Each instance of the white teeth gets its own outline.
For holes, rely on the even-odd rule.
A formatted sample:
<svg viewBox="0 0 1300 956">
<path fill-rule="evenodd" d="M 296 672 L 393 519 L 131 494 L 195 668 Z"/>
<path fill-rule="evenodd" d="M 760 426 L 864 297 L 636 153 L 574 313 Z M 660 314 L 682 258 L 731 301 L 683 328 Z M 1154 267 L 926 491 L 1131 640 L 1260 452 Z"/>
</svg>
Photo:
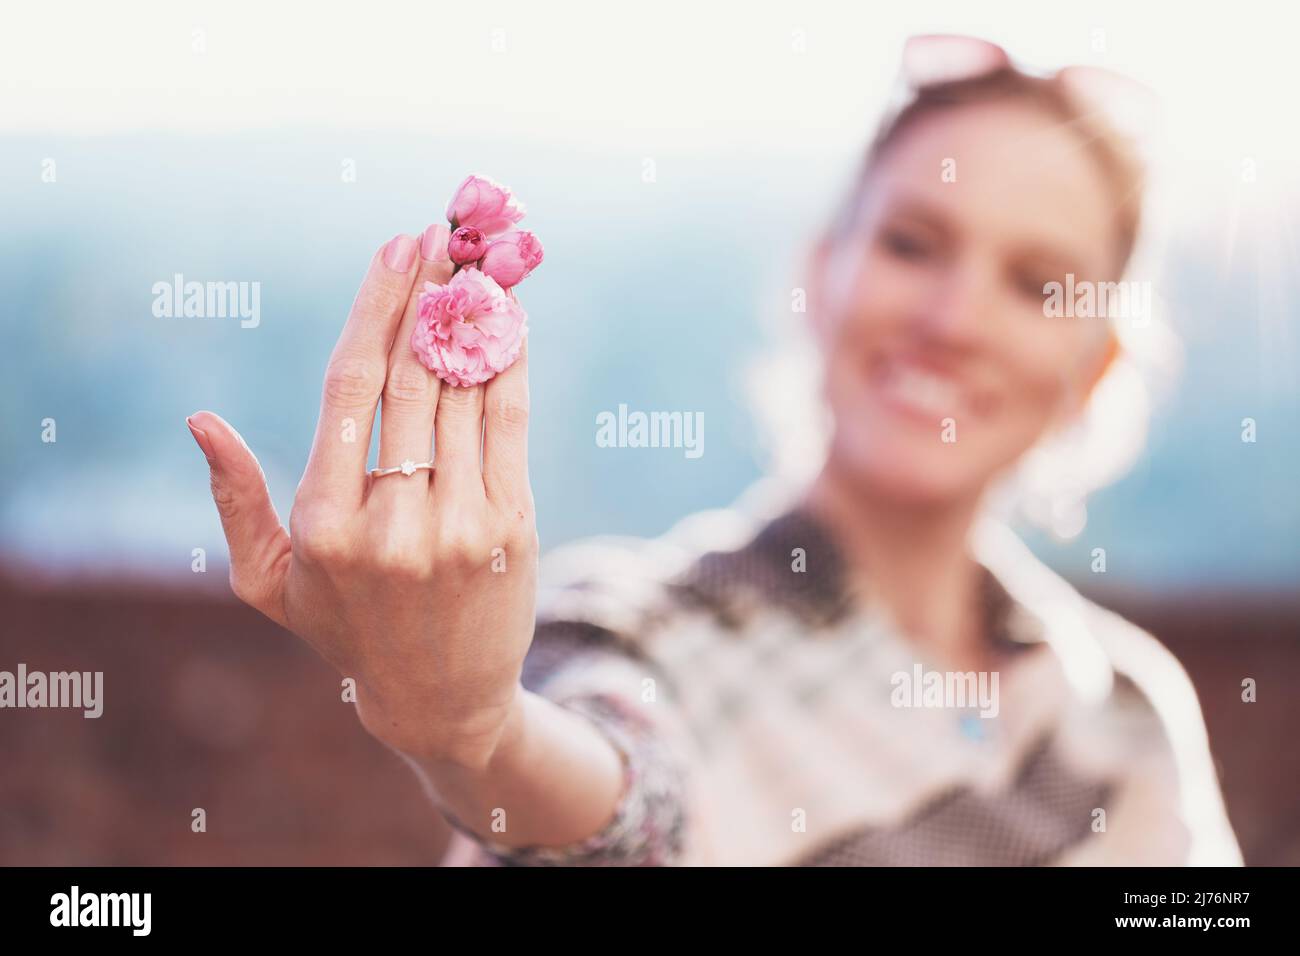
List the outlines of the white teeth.
<svg viewBox="0 0 1300 956">
<path fill-rule="evenodd" d="M 964 397 L 959 387 L 946 378 L 916 368 L 888 362 L 882 382 L 884 389 L 894 400 L 912 407 L 922 414 L 941 417 L 958 414 L 965 405 Z"/>
</svg>

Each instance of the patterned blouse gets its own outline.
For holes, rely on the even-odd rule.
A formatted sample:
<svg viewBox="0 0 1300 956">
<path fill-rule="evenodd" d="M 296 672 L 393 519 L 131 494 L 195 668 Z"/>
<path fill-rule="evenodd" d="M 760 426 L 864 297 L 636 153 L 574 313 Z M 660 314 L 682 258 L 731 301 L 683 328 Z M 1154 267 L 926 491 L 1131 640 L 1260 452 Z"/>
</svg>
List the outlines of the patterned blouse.
<svg viewBox="0 0 1300 956">
<path fill-rule="evenodd" d="M 984 613 L 998 668 L 985 674 L 944 672 L 932 666 L 850 583 L 844 556 L 812 513 L 785 498 L 759 506 L 757 490 L 745 506 L 692 516 L 659 540 L 599 538 L 562 547 L 545 558 L 537 630 L 522 676 L 525 687 L 585 716 L 606 734 L 623 758 L 625 790 L 611 820 L 593 836 L 569 846 L 514 848 L 475 834 L 459 820 L 447 865 L 1084 865 L 1241 864 L 1240 853 L 1225 814 L 1195 693 L 1179 664 L 1153 637 L 1084 598 L 1038 561 L 1009 529 L 988 520 L 978 526 L 971 548 L 983 571 Z"/>
</svg>

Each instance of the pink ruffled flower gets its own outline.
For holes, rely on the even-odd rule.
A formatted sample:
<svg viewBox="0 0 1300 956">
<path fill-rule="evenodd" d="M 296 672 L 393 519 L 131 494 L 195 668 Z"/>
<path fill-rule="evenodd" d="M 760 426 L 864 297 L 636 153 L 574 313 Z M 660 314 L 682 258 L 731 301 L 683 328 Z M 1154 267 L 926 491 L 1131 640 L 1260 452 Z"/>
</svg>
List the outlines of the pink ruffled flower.
<svg viewBox="0 0 1300 956">
<path fill-rule="evenodd" d="M 543 261 L 543 250 L 540 242 L 533 233 L 526 231 L 513 231 L 490 243 L 482 256 L 479 268 L 504 288 L 512 287 L 524 279 Z"/>
<path fill-rule="evenodd" d="M 486 177 L 471 174 L 459 187 L 449 203 L 446 212 L 447 218 L 453 229 L 463 226 L 471 226 L 479 229 L 490 238 L 506 231 L 523 218 L 525 213 L 524 207 L 516 201 L 508 188 Z"/>
<path fill-rule="evenodd" d="M 488 237 L 480 229 L 470 226 L 461 226 L 454 231 L 450 237 L 448 250 L 449 258 L 458 265 L 464 265 L 475 262 L 482 257 L 489 244 Z"/>
<path fill-rule="evenodd" d="M 486 381 L 510 366 L 518 356 L 525 336 L 527 315 L 522 306 L 495 281 L 476 268 L 468 267 L 457 272 L 445 286 L 427 282 L 418 299 L 419 318 L 410 342 L 421 362 L 442 380 L 456 386 L 472 386 Z"/>
</svg>

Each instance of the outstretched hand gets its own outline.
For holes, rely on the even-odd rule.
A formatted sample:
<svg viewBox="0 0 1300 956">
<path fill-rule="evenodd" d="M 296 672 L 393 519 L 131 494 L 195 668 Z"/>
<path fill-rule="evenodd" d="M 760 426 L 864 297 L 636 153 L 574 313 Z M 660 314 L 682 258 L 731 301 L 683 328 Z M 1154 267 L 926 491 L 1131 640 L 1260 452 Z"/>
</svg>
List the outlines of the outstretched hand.
<svg viewBox="0 0 1300 956">
<path fill-rule="evenodd" d="M 230 549 L 231 583 L 237 597 L 304 639 L 345 676 L 356 679 L 358 715 L 369 732 L 397 750 L 418 757 L 483 767 L 492 756 L 508 720 L 520 705 L 519 673 L 533 634 L 538 546 L 527 467 L 527 346 L 515 364 L 482 386 L 455 387 L 442 383 L 419 362 L 410 344 L 424 282 L 447 283 L 452 273 L 446 226 L 433 225 L 419 238 L 400 234 L 375 254 L 328 364 L 315 438 L 286 531 L 276 514 L 258 460 L 232 427 L 212 412 L 197 412 L 187 420 L 210 465 L 212 491 Z M 374 478 L 366 472 L 370 434 L 382 401 L 378 466 L 427 461 L 436 439 L 435 468 Z"/>
</svg>

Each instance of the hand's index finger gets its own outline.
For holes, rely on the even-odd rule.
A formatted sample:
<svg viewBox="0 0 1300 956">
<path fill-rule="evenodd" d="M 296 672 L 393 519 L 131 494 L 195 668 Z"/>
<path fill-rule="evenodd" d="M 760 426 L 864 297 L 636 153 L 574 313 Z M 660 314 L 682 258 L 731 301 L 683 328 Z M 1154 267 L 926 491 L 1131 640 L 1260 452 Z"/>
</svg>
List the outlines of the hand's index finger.
<svg viewBox="0 0 1300 956">
<path fill-rule="evenodd" d="M 376 406 L 385 383 L 388 348 L 404 310 L 416 273 L 418 241 L 410 235 L 398 235 L 376 253 L 352 306 L 349 317 L 332 354 L 324 382 L 320 416 L 303 483 L 305 488 L 360 505 L 365 469 Z"/>
</svg>

